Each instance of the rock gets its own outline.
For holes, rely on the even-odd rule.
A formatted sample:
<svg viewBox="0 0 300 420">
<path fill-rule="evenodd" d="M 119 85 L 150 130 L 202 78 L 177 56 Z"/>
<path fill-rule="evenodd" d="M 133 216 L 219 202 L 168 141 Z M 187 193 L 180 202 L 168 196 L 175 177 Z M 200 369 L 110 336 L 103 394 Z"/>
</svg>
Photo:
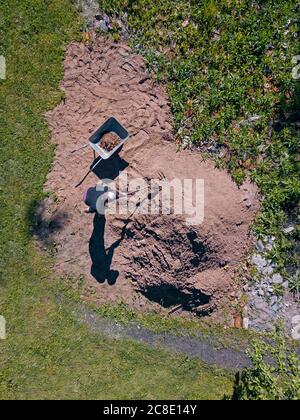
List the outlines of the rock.
<svg viewBox="0 0 300 420">
<path fill-rule="evenodd" d="M 182 144 L 183 148 L 187 148 L 191 147 L 191 140 L 189 136 L 185 136 L 182 141 Z"/>
<path fill-rule="evenodd" d="M 278 302 L 278 300 L 277 296 L 273 296 L 270 300 L 270 305 L 272 306 Z"/>
<path fill-rule="evenodd" d="M 295 229 L 296 228 L 292 226 L 284 229 L 283 228 L 283 233 L 288 234 L 292 233 Z"/>
<path fill-rule="evenodd" d="M 243 292 L 240 290 L 239 290 L 236 295 L 236 296 L 239 301 L 242 297 L 243 296 Z"/>
<path fill-rule="evenodd" d="M 265 295 L 264 290 L 260 289 L 258 291 L 258 295 L 260 296 L 264 296 Z"/>
<path fill-rule="evenodd" d="M 236 314 L 234 317 L 234 327 L 237 328 L 242 328 L 243 324 L 243 322 L 242 318 L 240 314 Z"/>
<path fill-rule="evenodd" d="M 270 251 L 272 250 L 274 246 L 274 241 L 275 243 L 276 239 L 274 236 L 267 236 L 266 239 L 266 243 L 267 241 L 266 247 L 265 245 L 266 250 Z"/>
<path fill-rule="evenodd" d="M 273 329 L 273 327 L 271 324 L 271 323 L 266 322 L 259 319 L 254 319 L 256 320 L 252 320 L 249 322 L 249 326 L 250 326 L 254 329 L 261 331 L 269 331 Z"/>
<path fill-rule="evenodd" d="M 260 240 L 256 243 L 256 247 L 257 251 L 261 253 L 264 252 L 265 247 L 264 246 L 263 242 Z"/>
<path fill-rule="evenodd" d="M 261 116 L 257 115 L 253 115 L 255 116 L 250 116 L 250 117 L 244 120 L 240 121 L 239 125 L 242 126 L 243 126 L 256 122 L 261 119 Z"/>
<path fill-rule="evenodd" d="M 122 47 L 119 51 L 119 53 L 122 57 L 126 57 L 129 56 L 130 52 L 123 48 Z M 143 80 L 142 78 L 141 80 Z"/>
<path fill-rule="evenodd" d="M 221 38 L 219 34 L 215 33 L 214 34 L 212 38 L 214 41 L 219 41 L 220 39 Z"/>
<path fill-rule="evenodd" d="M 270 282 L 273 284 L 281 284 L 283 283 L 283 279 L 281 275 L 278 273 L 277 273 L 273 275 Z"/>
<path fill-rule="evenodd" d="M 243 317 L 243 329 L 248 330 L 249 328 L 249 318 L 245 317 L 244 319 Z"/>
<path fill-rule="evenodd" d="M 266 276 L 270 276 L 273 272 L 274 271 L 272 267 L 273 266 L 269 266 L 265 267 L 262 271 L 262 274 Z"/>
<path fill-rule="evenodd" d="M 108 29 L 106 22 L 103 20 L 99 20 L 101 21 L 96 21 L 94 26 L 96 27 L 94 28 L 104 32 L 105 31 L 109 30 Z"/>
<path fill-rule="evenodd" d="M 288 29 L 292 23 L 293 21 L 293 20 L 289 18 L 286 24 L 285 25 L 285 29 Z"/>
<path fill-rule="evenodd" d="M 253 254 L 252 261 L 253 265 L 255 265 L 258 271 L 262 272 L 263 268 L 267 266 L 268 264 L 266 259 L 260 255 L 259 254 L 255 254 L 254 256 Z"/>
<path fill-rule="evenodd" d="M 289 287 L 289 283 L 290 282 L 286 281 L 281 285 L 286 289 L 290 288 Z"/>
<path fill-rule="evenodd" d="M 267 305 L 262 298 L 256 298 L 256 300 L 253 300 L 250 305 L 252 308 L 260 311 L 264 311 L 266 309 Z"/>
<path fill-rule="evenodd" d="M 249 199 L 248 198 L 245 202 L 245 206 L 249 209 L 251 208 L 252 204 L 251 200 Z"/>
</svg>

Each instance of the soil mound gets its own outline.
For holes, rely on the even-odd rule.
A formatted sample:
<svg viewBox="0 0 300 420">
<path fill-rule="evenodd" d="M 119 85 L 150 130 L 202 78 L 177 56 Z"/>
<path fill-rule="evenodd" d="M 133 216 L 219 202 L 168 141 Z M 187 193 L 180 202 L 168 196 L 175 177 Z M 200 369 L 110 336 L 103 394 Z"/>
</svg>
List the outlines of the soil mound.
<svg viewBox="0 0 300 420">
<path fill-rule="evenodd" d="M 36 232 L 41 242 L 47 237 L 47 247 L 50 239 L 56 255 L 55 268 L 62 275 L 84 276 L 85 280 L 84 294 L 97 302 L 116 301 L 123 300 L 135 307 L 172 306 L 177 305 L 200 314 L 207 314 L 218 308 L 221 300 L 228 295 L 233 285 L 233 274 L 251 244 L 249 228 L 259 207 L 258 192 L 254 185 L 247 183 L 238 188 L 225 171 L 216 170 L 211 162 L 203 162 L 200 154 L 187 150 L 178 152 L 172 133 L 172 119 L 167 96 L 163 87 L 155 83 L 147 72 L 144 59 L 122 43 L 116 44 L 100 37 L 90 46 L 74 43 L 69 46 L 64 64 L 65 74 L 61 87 L 65 93 L 65 100 L 46 116 L 51 129 L 53 142 L 57 145 L 55 158 L 45 186 L 46 191 L 55 192 L 56 200 L 49 199 L 43 203 L 37 222 Z M 91 162 L 92 152 L 88 149 L 71 155 L 72 150 L 87 142 L 88 137 L 111 115 L 119 119 L 129 132 L 131 136 L 119 155 L 105 162 L 96 175 L 101 178 L 105 172 L 106 177 L 117 178 L 119 171 L 126 168 L 129 178 L 142 177 L 147 180 L 156 179 L 163 173 L 165 179 L 203 179 L 205 196 L 204 221 L 201 225 L 188 225 L 184 217 L 175 215 L 145 215 L 137 213 L 130 218 L 110 214 L 105 218 L 83 214 L 84 205 L 81 201 L 83 190 L 97 183 L 98 179 L 94 174 L 79 189 L 73 189 L 77 182 L 86 172 Z M 63 213 L 63 223 L 55 223 L 56 217 L 60 220 Z M 44 232 L 48 223 L 52 230 Z"/>
</svg>

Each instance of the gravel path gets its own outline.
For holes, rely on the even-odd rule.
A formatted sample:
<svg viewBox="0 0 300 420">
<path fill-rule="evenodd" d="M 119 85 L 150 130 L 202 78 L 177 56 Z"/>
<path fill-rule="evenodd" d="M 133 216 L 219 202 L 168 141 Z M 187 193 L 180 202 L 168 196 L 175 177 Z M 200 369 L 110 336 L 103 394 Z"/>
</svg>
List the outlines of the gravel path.
<svg viewBox="0 0 300 420">
<path fill-rule="evenodd" d="M 111 339 L 120 340 L 128 339 L 154 347 L 159 347 L 172 352 L 185 354 L 190 357 L 196 357 L 205 363 L 236 371 L 251 366 L 251 363 L 248 357 L 244 352 L 235 350 L 228 348 L 217 349 L 206 339 L 199 335 L 198 337 L 180 336 L 169 333 L 156 333 L 136 324 L 124 325 L 112 320 L 99 316 L 92 311 L 82 307 L 76 314 L 76 318 L 81 323 L 87 325 L 92 332 Z"/>
</svg>

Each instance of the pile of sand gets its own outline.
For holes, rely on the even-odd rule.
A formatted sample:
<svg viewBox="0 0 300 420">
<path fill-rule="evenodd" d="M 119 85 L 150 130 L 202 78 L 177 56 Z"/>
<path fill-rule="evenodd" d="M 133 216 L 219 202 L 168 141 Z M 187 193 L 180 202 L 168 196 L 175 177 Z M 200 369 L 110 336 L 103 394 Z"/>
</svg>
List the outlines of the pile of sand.
<svg viewBox="0 0 300 420">
<path fill-rule="evenodd" d="M 218 307 L 222 298 L 227 296 L 233 285 L 234 273 L 250 246 L 249 228 L 259 207 L 256 187 L 248 182 L 238 189 L 226 172 L 215 169 L 211 162 L 203 162 L 198 152 L 184 151 L 178 153 L 172 134 L 172 118 L 165 90 L 150 79 L 143 57 L 134 54 L 126 45 L 113 43 L 103 38 L 96 40 L 92 47 L 74 43 L 70 45 L 65 62 L 65 75 L 61 87 L 65 93 L 65 100 L 46 116 L 52 131 L 53 142 L 57 145 L 55 158 L 45 186 L 45 190 L 54 192 L 58 200 L 48 200 L 39 212 L 37 232 L 41 241 L 51 242 L 56 250 L 55 268 L 60 275 L 84 276 L 86 282 L 85 293 L 98 302 L 117 301 L 122 300 L 135 307 L 159 305 L 169 307 L 181 303 L 183 309 L 188 309 L 200 314 L 208 314 Z M 141 176 L 149 180 L 155 178 L 162 172 L 167 179 L 205 179 L 205 220 L 201 225 L 188 225 L 183 217 L 163 215 L 150 216 L 136 214 L 129 220 L 109 214 L 106 219 L 84 214 L 84 205 L 81 201 L 83 190 L 88 186 L 95 185 L 98 180 L 94 173 L 78 190 L 73 187 L 87 170 L 93 156 L 89 149 L 73 154 L 69 153 L 75 148 L 85 143 L 90 135 L 111 115 L 118 118 L 132 136 L 123 148 L 119 158 L 109 160 L 101 170 L 106 170 L 115 178 L 119 169 L 127 168 L 129 176 Z"/>
</svg>

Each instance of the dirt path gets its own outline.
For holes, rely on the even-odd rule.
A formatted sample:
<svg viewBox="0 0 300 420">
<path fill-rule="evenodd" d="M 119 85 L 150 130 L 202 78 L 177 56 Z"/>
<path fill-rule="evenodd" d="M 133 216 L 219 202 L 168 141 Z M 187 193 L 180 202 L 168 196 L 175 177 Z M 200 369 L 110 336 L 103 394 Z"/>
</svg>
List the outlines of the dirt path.
<svg viewBox="0 0 300 420">
<path fill-rule="evenodd" d="M 38 212 L 36 233 L 43 244 L 50 245 L 56 254 L 55 269 L 60 274 L 86 278 L 86 286 L 83 295 L 97 303 L 122 300 L 137 309 L 165 307 L 169 308 L 181 303 L 183 310 L 191 310 L 200 315 L 211 314 L 223 305 L 224 299 L 234 299 L 234 278 L 236 270 L 253 242 L 248 231 L 259 207 L 258 192 L 254 184 L 246 183 L 238 188 L 225 171 L 217 170 L 211 162 L 204 162 L 199 153 L 187 150 L 179 152 L 172 132 L 172 118 L 166 93 L 163 87 L 155 83 L 147 72 L 146 63 L 142 57 L 133 53 L 129 47 L 122 43 L 115 44 L 105 38 L 97 38 L 92 45 L 73 43 L 69 47 L 64 65 L 65 75 L 61 87 L 65 93 L 65 100 L 51 112 L 47 113 L 47 119 L 52 130 L 53 142 L 57 145 L 55 159 L 45 187 L 46 191 L 55 192 L 55 199 L 45 201 Z M 119 179 L 125 171 L 130 182 L 138 177 L 148 181 L 162 177 L 167 181 L 204 180 L 204 222 L 192 225 L 187 222 L 187 215 L 169 214 L 143 215 L 138 212 L 128 221 L 126 216 L 111 214 L 104 219 L 85 215 L 82 195 L 85 188 L 95 184 L 101 178 Z M 119 155 L 105 162 L 97 173 L 79 189 L 73 189 L 91 163 L 91 150 L 85 149 L 82 153 L 70 154 L 74 148 L 86 143 L 88 138 L 112 114 L 118 118 L 132 136 Z"/>
<path fill-rule="evenodd" d="M 168 333 L 156 333 L 136 324 L 124 325 L 109 319 L 100 317 L 92 311 L 82 306 L 76 313 L 76 320 L 87 325 L 92 332 L 111 339 L 120 340 L 128 339 L 154 347 L 160 347 L 169 351 L 184 354 L 190 357 L 196 357 L 205 363 L 232 370 L 239 370 L 251 366 L 250 360 L 244 352 L 226 348 L 217 349 L 213 344 L 199 335 L 195 337 L 175 335 Z"/>
</svg>

